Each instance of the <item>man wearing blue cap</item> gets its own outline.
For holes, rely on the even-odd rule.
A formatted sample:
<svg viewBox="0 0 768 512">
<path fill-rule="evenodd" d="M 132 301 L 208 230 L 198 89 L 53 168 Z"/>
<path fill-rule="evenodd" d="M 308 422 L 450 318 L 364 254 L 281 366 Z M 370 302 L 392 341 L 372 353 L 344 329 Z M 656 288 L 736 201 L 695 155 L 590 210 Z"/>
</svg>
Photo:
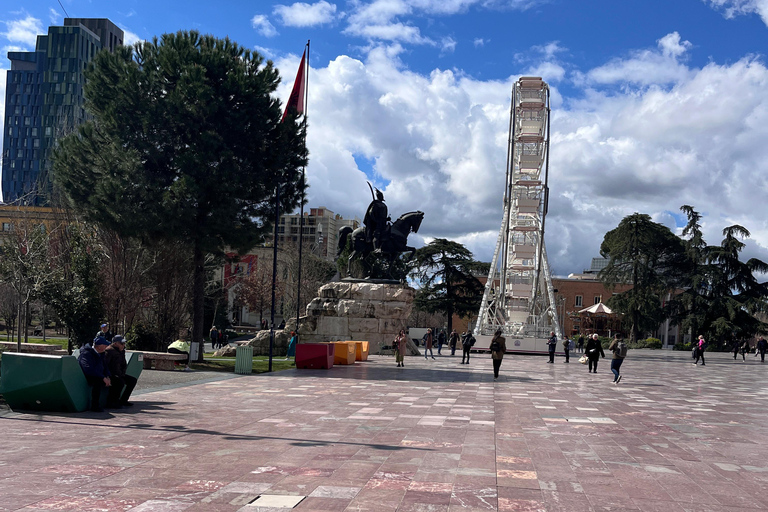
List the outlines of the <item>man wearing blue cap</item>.
<svg viewBox="0 0 768 512">
<path fill-rule="evenodd" d="M 92 388 L 91 407 L 91 411 L 96 412 L 104 412 L 100 405 L 100 397 L 102 389 L 111 386 L 110 373 L 106 363 L 104 353 L 106 349 L 111 343 L 103 337 L 96 337 L 93 341 L 92 345 L 85 345 L 81 349 L 78 361 L 88 383 Z"/>
</svg>

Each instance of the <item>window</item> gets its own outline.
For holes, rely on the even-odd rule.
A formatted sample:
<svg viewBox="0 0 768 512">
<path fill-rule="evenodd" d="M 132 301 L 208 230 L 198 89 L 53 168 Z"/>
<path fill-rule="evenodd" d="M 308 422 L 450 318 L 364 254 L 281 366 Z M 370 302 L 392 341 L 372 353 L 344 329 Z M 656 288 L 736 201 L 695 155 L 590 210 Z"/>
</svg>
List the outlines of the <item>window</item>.
<svg viewBox="0 0 768 512">
<path fill-rule="evenodd" d="M 601 301 L 601 296 L 599 295 L 594 297 L 594 304 L 599 304 Z"/>
<path fill-rule="evenodd" d="M 575 297 L 575 307 L 582 307 L 583 305 L 583 297 L 582 295 L 578 295 L 576 296 Z"/>
<path fill-rule="evenodd" d="M 4 232 L 8 232 L 12 231 L 12 224 L 10 223 L 2 223 L 2 229 Z"/>
</svg>

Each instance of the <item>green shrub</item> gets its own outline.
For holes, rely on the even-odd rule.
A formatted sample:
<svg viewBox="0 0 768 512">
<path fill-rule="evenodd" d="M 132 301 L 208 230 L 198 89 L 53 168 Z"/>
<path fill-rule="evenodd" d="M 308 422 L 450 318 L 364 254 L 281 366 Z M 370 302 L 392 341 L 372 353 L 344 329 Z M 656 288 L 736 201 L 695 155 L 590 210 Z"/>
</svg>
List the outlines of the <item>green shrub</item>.
<svg viewBox="0 0 768 512">
<path fill-rule="evenodd" d="M 645 346 L 644 348 L 655 349 L 661 349 L 662 347 L 662 343 L 660 339 L 650 337 L 643 341 Z"/>
<path fill-rule="evenodd" d="M 677 343 L 673 346 L 673 350 L 687 351 L 691 351 L 693 347 L 692 343 L 688 342 L 689 343 Z"/>
<path fill-rule="evenodd" d="M 159 347 L 159 335 L 149 326 L 142 322 L 136 322 L 125 335 L 126 341 L 126 349 L 130 350 L 145 351 L 165 351 Z"/>
</svg>

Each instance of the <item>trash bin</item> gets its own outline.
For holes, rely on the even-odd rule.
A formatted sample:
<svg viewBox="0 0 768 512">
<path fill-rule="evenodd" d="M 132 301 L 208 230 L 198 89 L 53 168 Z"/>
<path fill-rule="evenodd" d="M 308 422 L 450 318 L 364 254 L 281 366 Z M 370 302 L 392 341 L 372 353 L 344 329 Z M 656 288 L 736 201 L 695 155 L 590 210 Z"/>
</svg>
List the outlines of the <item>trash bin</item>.
<svg viewBox="0 0 768 512">
<path fill-rule="evenodd" d="M 253 365 L 253 346 L 238 346 L 236 349 L 235 373 L 240 374 L 248 374 L 252 373 Z"/>
</svg>

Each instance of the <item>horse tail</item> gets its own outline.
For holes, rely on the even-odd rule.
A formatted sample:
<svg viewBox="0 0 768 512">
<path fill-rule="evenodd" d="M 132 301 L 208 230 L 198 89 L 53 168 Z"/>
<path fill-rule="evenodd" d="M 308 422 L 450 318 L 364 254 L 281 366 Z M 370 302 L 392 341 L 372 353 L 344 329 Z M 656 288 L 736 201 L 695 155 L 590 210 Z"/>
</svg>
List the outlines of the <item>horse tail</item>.
<svg viewBox="0 0 768 512">
<path fill-rule="evenodd" d="M 336 258 L 338 258 L 347 246 L 347 239 L 349 235 L 354 230 L 349 226 L 344 226 L 339 229 L 339 239 Z"/>
</svg>

